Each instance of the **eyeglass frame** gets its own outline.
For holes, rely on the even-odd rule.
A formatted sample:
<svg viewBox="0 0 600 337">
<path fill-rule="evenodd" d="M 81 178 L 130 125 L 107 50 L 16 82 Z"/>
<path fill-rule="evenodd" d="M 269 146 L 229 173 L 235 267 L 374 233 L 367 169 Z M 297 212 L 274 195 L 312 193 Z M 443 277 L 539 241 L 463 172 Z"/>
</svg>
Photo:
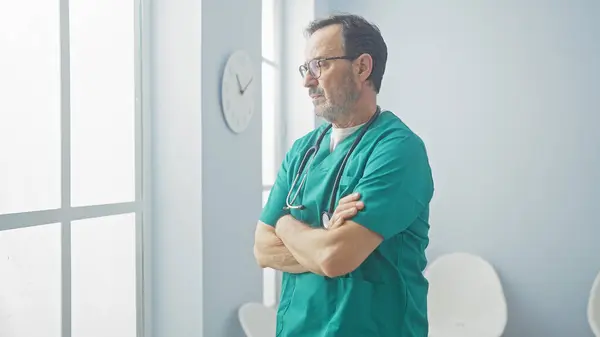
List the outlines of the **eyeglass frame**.
<svg viewBox="0 0 600 337">
<path fill-rule="evenodd" d="M 325 61 L 334 60 L 346 60 L 353 61 L 357 59 L 357 56 L 350 56 L 344 55 L 346 56 L 339 56 L 319 58 L 313 59 L 308 62 L 303 64 L 299 66 L 299 71 L 302 78 L 306 78 L 306 74 L 310 73 L 314 79 L 319 79 L 322 74 L 321 66 L 321 62 Z M 319 70 L 319 75 L 315 76 L 310 69 L 309 63 L 316 62 L 316 65 Z"/>
</svg>

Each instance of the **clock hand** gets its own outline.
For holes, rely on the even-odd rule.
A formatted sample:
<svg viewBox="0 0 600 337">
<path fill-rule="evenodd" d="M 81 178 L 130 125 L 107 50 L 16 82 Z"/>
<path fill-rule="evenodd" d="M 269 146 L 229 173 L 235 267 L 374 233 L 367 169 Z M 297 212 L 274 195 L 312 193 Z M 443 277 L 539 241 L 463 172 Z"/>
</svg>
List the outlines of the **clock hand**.
<svg viewBox="0 0 600 337">
<path fill-rule="evenodd" d="M 241 94 L 243 94 L 245 90 L 242 87 L 241 82 L 238 75 L 236 73 L 236 78 L 237 80 L 240 93 Z"/>
<path fill-rule="evenodd" d="M 244 93 L 252 82 L 253 81 L 253 77 L 252 77 L 247 84 L 241 91 L 242 95 Z"/>
</svg>

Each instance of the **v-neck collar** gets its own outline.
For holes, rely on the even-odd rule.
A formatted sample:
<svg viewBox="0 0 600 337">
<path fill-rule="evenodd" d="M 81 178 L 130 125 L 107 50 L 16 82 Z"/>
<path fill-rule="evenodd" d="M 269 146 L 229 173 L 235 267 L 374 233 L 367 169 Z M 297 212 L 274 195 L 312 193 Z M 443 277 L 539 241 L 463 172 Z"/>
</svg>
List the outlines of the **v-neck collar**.
<svg viewBox="0 0 600 337">
<path fill-rule="evenodd" d="M 330 149 L 330 145 L 332 133 L 331 127 L 324 136 L 315 159 L 315 168 L 322 170 L 326 170 L 339 164 L 350 148 L 351 145 L 354 141 L 359 133 L 361 132 L 363 125 L 350 135 L 342 140 L 335 148 L 332 152 Z"/>
</svg>

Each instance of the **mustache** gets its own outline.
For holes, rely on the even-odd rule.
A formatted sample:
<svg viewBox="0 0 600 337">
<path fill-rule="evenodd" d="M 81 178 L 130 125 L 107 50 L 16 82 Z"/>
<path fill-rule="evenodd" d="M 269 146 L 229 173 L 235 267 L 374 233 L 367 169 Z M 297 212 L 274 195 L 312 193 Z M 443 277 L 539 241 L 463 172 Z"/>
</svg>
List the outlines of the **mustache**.
<svg viewBox="0 0 600 337">
<path fill-rule="evenodd" d="M 315 87 L 311 87 L 309 90 L 309 95 L 323 95 L 324 93 L 323 89 L 321 88 Z"/>
</svg>

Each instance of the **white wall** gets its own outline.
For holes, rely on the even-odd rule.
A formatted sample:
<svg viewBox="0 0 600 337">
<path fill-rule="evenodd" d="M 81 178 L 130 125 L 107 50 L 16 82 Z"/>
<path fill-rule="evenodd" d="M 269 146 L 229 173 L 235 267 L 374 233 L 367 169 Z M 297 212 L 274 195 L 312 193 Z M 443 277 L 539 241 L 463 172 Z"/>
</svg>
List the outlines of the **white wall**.
<svg viewBox="0 0 600 337">
<path fill-rule="evenodd" d="M 437 1 L 379 1 L 376 6 L 364 1 L 329 0 L 329 11 L 347 11 L 362 15 L 379 25 L 389 47 L 389 60 L 381 91 L 381 105 L 395 112 L 423 137 L 429 149 L 437 190 L 431 208 L 431 243 L 428 254 L 431 259 L 450 251 L 468 251 L 482 255 L 497 267 L 505 287 L 508 304 L 508 326 L 505 336 L 591 336 L 586 315 L 586 304 L 594 276 L 600 269 L 600 225 L 597 214 L 600 197 L 600 97 L 600 2 L 596 1 Z"/>
<path fill-rule="evenodd" d="M 183 0 L 177 1 L 153 0 L 147 13 L 150 57 L 146 60 L 151 88 L 144 95 L 150 98 L 150 105 L 145 108 L 151 119 L 152 189 L 153 194 L 151 223 L 152 239 L 152 288 L 145 291 L 151 296 L 152 318 L 152 337 L 174 337 L 201 336 L 204 328 L 203 301 L 203 243 L 202 228 L 203 204 L 202 125 L 201 114 L 202 94 L 201 77 L 202 69 L 201 34 L 202 14 L 199 0 Z"/>
<path fill-rule="evenodd" d="M 246 131 L 236 135 L 228 129 L 222 115 L 220 101 L 221 75 L 228 55 L 239 48 L 250 52 L 256 71 L 255 85 L 260 89 L 261 39 L 261 4 L 259 0 L 246 1 L 236 0 L 190 0 L 176 1 L 156 0 L 152 3 L 151 44 L 151 60 L 153 148 L 153 284 L 152 293 L 154 337 L 223 336 L 243 336 L 237 318 L 237 310 L 244 302 L 261 300 L 262 272 L 255 262 L 252 251 L 254 230 L 261 208 L 261 107 L 260 90 L 255 90 L 257 114 Z"/>
<path fill-rule="evenodd" d="M 226 126 L 220 107 L 220 79 L 227 56 L 235 50 L 242 48 L 248 51 L 253 61 L 256 75 L 256 88 L 260 88 L 261 50 L 261 0 L 202 0 L 202 92 L 202 185 L 203 287 L 204 336 L 242 336 L 237 317 L 237 308 L 245 302 L 262 300 L 262 272 L 255 262 L 253 254 L 254 229 L 262 207 L 261 140 L 261 99 L 260 90 L 255 90 L 256 114 L 246 131 L 238 135 L 232 133 Z"/>
</svg>

